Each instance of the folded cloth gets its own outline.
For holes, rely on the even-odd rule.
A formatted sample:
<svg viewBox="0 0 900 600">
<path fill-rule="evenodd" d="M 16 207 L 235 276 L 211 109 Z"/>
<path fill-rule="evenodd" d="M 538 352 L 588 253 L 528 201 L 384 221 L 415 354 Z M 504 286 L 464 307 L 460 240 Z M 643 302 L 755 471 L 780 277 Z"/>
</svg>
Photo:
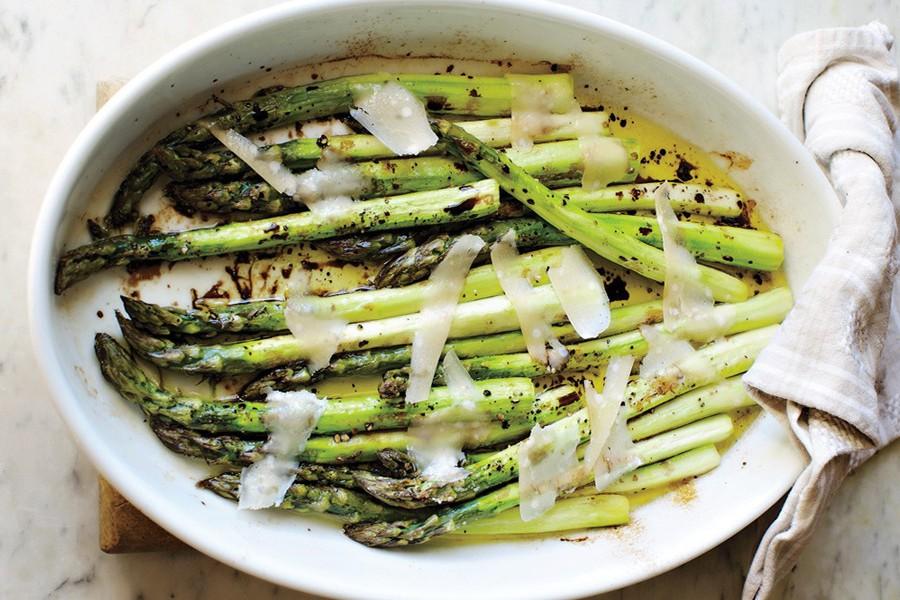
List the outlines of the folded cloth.
<svg viewBox="0 0 900 600">
<path fill-rule="evenodd" d="M 779 51 L 778 99 L 784 122 L 805 144 L 829 175 L 844 207 L 825 255 L 799 294 L 796 305 L 773 340 L 743 379 L 750 392 L 761 405 L 782 419 L 811 460 L 795 483 L 780 513 L 762 539 L 745 582 L 743 600 L 768 598 L 776 581 L 795 566 L 798 556 L 833 494 L 846 476 L 879 449 L 900 436 L 900 351 L 900 286 L 897 282 L 897 211 L 890 197 L 896 161 L 894 139 L 897 123 L 893 105 L 898 99 L 898 73 L 891 52 L 893 38 L 885 26 L 874 22 L 864 27 L 828 29 L 800 34 L 788 40 Z"/>
</svg>

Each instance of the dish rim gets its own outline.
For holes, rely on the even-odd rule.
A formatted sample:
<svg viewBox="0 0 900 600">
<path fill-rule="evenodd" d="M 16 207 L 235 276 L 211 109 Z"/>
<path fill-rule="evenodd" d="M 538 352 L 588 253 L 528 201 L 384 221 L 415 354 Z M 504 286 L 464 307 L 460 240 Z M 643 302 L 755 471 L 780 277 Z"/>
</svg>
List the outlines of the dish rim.
<svg viewBox="0 0 900 600">
<path fill-rule="evenodd" d="M 95 427 L 77 406 L 75 390 L 67 385 L 64 369 L 71 368 L 56 351 L 49 317 L 55 310 L 52 283 L 56 257 L 54 242 L 57 231 L 66 221 L 64 213 L 70 194 L 94 147 L 101 143 L 132 104 L 178 69 L 217 45 L 290 16 L 315 15 L 358 5 L 389 7 L 414 5 L 420 9 L 449 7 L 474 9 L 489 8 L 588 28 L 601 35 L 625 40 L 659 54 L 688 70 L 738 104 L 740 109 L 767 123 L 798 161 L 796 168 L 805 171 L 805 177 L 827 181 L 813 159 L 798 140 L 759 102 L 726 77 L 699 59 L 649 34 L 605 17 L 576 8 L 541 0 L 430 0 L 298 0 L 256 11 L 223 24 L 176 47 L 139 72 L 93 116 L 69 148 L 53 176 L 44 197 L 33 235 L 28 270 L 29 321 L 34 349 L 57 410 L 80 448 L 104 477 L 131 502 L 155 522 L 203 553 L 250 574 L 291 587 L 298 586 L 254 564 L 239 563 L 237 555 L 219 548 L 204 539 L 204 526 L 179 513 L 168 513 L 157 507 L 149 493 L 141 477 L 114 455 L 104 453 L 93 432 Z M 564 586 L 536 591 L 541 598 L 567 598 L 607 590 L 601 585 Z M 695 552 L 687 552 L 677 560 L 654 564 L 628 585 L 653 577 L 685 563 L 709 549 L 705 547 Z M 311 576 L 303 578 L 303 590 L 326 596 L 360 597 L 335 589 L 334 582 Z M 757 516 L 769 508 L 789 489 L 790 485 L 782 489 L 771 489 L 759 499 Z M 731 530 L 722 532 L 717 545 L 747 525 L 750 521 L 736 522 Z M 367 597 L 390 597 L 376 594 Z"/>
</svg>

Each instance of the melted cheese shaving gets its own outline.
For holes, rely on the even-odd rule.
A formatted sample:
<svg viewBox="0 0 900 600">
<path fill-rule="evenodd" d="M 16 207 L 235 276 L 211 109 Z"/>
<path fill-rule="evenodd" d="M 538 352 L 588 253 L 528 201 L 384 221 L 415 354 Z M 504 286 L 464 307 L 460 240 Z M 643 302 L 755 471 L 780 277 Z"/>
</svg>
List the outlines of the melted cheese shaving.
<svg viewBox="0 0 900 600">
<path fill-rule="evenodd" d="M 326 150 L 314 168 L 306 171 L 299 175 L 295 174 L 276 158 L 270 158 L 253 142 L 233 129 L 225 130 L 209 126 L 209 131 L 228 149 L 241 159 L 257 174 L 279 192 L 293 197 L 303 202 L 311 211 L 326 215 L 345 210 L 352 202 L 353 197 L 366 190 L 367 183 L 357 169 L 350 164 L 340 160 L 337 154 Z"/>
<path fill-rule="evenodd" d="M 520 517 L 523 521 L 532 520 L 552 508 L 560 491 L 571 483 L 571 475 L 579 467 L 576 450 L 581 438 L 578 423 L 575 419 L 564 419 L 544 428 L 536 424 L 527 439 L 520 444 L 518 457 L 519 463 L 519 475 L 518 479 L 520 499 L 519 509 Z"/>
<path fill-rule="evenodd" d="M 297 183 L 295 175 L 277 159 L 266 158 L 256 144 L 233 129 L 224 130 L 216 127 L 208 126 L 208 130 L 224 146 L 244 162 L 265 181 L 280 193 L 291 195 L 295 194 Z"/>
<path fill-rule="evenodd" d="M 415 155 L 433 146 L 437 141 L 437 137 L 430 127 L 424 105 L 414 94 L 395 81 L 382 85 L 369 86 L 356 92 L 355 105 L 350 111 L 351 116 L 355 119 L 388 148 L 397 155 Z"/>
<path fill-rule="evenodd" d="M 491 248 L 491 259 L 498 279 L 505 296 L 514 308 L 529 354 L 533 360 L 557 370 L 563 367 L 568 358 L 568 351 L 553 333 L 549 323 L 545 320 L 540 305 L 536 302 L 534 289 L 516 266 L 518 254 L 515 243 L 515 230 L 511 229 Z"/>
<path fill-rule="evenodd" d="M 265 454 L 262 459 L 241 471 L 238 509 L 260 509 L 280 505 L 294 481 L 296 468 L 299 463 L 296 457 L 304 448 L 326 406 L 326 402 L 308 391 L 270 392 L 267 396 L 268 409 L 264 417 L 270 432 L 269 439 L 263 447 Z"/>
<path fill-rule="evenodd" d="M 328 314 L 316 296 L 309 295 L 309 273 L 301 273 L 292 285 L 291 293 L 286 302 L 285 317 L 286 323 L 292 335 L 299 340 L 302 351 L 301 358 L 307 361 L 307 367 L 311 373 L 315 373 L 328 365 L 331 358 L 337 350 L 343 333 L 347 325 L 347 321 Z"/>
<path fill-rule="evenodd" d="M 625 399 L 625 393 L 634 361 L 634 357 L 628 355 L 612 357 L 607 365 L 602 395 L 596 392 L 590 380 L 584 380 L 584 394 L 591 430 L 591 437 L 585 453 L 584 463 L 590 468 L 594 467 L 604 451 L 605 444 L 620 408 Z"/>
<path fill-rule="evenodd" d="M 594 133 L 578 136 L 579 144 L 582 155 L 583 168 L 582 179 L 582 188 L 589 191 L 595 191 L 621 179 L 623 174 L 629 170 L 628 151 L 619 139 Z"/>
<path fill-rule="evenodd" d="M 429 276 L 428 285 L 419 318 L 421 325 L 416 331 L 413 339 L 410 366 L 410 375 L 406 392 L 406 402 L 412 404 L 425 400 L 428 396 L 440 356 L 449 333 L 453 318 L 469 269 L 484 245 L 482 238 L 472 235 L 464 235 L 456 240 L 442 261 Z"/>
<path fill-rule="evenodd" d="M 531 148 L 535 139 L 540 137 L 558 125 L 554 115 L 577 115 L 580 111 L 580 107 L 574 97 L 572 78 L 554 78 L 550 80 L 540 75 L 520 75 L 506 74 L 511 87 L 511 139 L 512 147 L 518 150 L 527 150 Z"/>
<path fill-rule="evenodd" d="M 445 356 L 442 364 L 444 375 L 452 401 L 451 407 L 447 410 L 436 412 L 420 422 L 415 423 L 409 430 L 414 442 L 407 449 L 424 478 L 439 484 L 444 484 L 463 479 L 468 471 L 458 466 L 464 457 L 462 449 L 468 443 L 476 445 L 486 438 L 490 429 L 487 419 L 475 412 L 475 403 L 481 395 L 477 387 L 452 348 Z"/>
<path fill-rule="evenodd" d="M 603 280 L 583 250 L 580 246 L 570 246 L 562 249 L 560 263 L 548 269 L 548 276 L 552 286 L 570 322 L 580 337 L 586 339 L 595 338 L 610 326 L 611 316 L 609 299 L 605 289 Z"/>
<path fill-rule="evenodd" d="M 721 335 L 730 327 L 731 323 L 725 311 L 715 312 L 712 292 L 702 281 L 700 269 L 692 254 L 681 244 L 678 229 L 679 222 L 671 205 L 669 194 L 670 186 L 665 182 L 654 191 L 655 208 L 663 242 L 663 247 L 666 270 L 663 297 L 663 316 L 666 329 L 671 332 L 677 332 L 679 336 L 700 340 L 708 340 Z"/>
<path fill-rule="evenodd" d="M 639 376 L 643 378 L 649 378 L 663 372 L 682 359 L 693 354 L 694 348 L 688 341 L 680 339 L 657 326 L 644 325 L 640 327 L 641 334 L 648 343 L 648 351 L 641 362 Z"/>
</svg>

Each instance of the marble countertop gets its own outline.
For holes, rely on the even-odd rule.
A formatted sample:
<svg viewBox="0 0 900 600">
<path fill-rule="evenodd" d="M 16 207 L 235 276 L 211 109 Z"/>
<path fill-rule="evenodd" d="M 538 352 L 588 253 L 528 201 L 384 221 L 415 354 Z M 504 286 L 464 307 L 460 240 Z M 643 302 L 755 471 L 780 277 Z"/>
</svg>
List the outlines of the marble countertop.
<svg viewBox="0 0 900 600">
<path fill-rule="evenodd" d="M 96 81 L 130 77 L 172 47 L 220 23 L 274 3 L 264 0 L 213 1 L 137 0 L 110 3 L 102 0 L 85 0 L 75 3 L 8 2 L 0 4 L 0 157 L 0 181 L 4 181 L 4 218 L 0 223 L 0 274 L 5 285 L 0 297 L 0 329 L 8 341 L 0 346 L 0 392 L 4 407 L 0 424 L 0 565 L 0 598 L 310 598 L 248 576 L 192 551 L 122 556 L 102 555 L 97 546 L 97 474 L 77 448 L 54 410 L 32 354 L 26 317 L 25 274 L 32 228 L 48 181 L 69 144 L 94 112 Z M 896 0 L 750 0 L 737 4 L 712 0 L 666 3 L 647 0 L 617 1 L 567 2 L 609 16 L 654 34 L 705 60 L 774 109 L 775 52 L 782 41 L 795 32 L 826 26 L 863 24 L 875 18 L 897 27 L 900 8 Z M 894 444 L 853 475 L 839 492 L 795 570 L 781 586 L 780 598 L 900 598 L 900 445 Z M 765 517 L 720 547 L 667 574 L 603 598 L 669 598 L 675 590 L 690 590 L 693 598 L 736 598 L 755 546 L 766 524 Z"/>
</svg>

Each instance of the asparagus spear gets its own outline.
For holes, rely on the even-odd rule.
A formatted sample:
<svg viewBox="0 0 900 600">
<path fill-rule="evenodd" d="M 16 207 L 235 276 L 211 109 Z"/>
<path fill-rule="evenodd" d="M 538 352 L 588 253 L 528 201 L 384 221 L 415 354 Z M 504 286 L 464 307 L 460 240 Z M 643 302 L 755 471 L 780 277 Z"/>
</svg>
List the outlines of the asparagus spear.
<svg viewBox="0 0 900 600">
<path fill-rule="evenodd" d="M 553 246 L 572 244 L 573 240 L 542 220 L 530 218 L 518 218 L 474 225 L 454 234 L 439 233 L 419 245 L 412 244 L 400 254 L 387 260 L 373 279 L 373 283 L 378 287 L 404 286 L 427 278 L 431 271 L 443 258 L 459 235 L 470 234 L 481 236 L 488 246 L 498 240 L 510 229 L 516 230 L 518 247 Z M 681 221 L 678 228 L 682 243 L 696 257 L 701 260 L 768 271 L 778 270 L 783 260 L 783 247 L 780 237 L 775 234 L 757 230 Z M 621 233 L 662 249 L 662 240 L 656 220 L 650 217 L 601 214 L 593 217 L 601 224 L 610 226 Z M 366 237 L 359 236 L 359 244 L 365 244 Z"/>
<path fill-rule="evenodd" d="M 792 296 L 787 288 L 777 288 L 740 303 L 719 305 L 714 310 L 721 319 L 731 318 L 731 324 L 724 334 L 733 334 L 780 323 L 792 306 Z M 565 366 L 566 371 L 574 372 L 605 364 L 612 356 L 629 354 L 642 357 L 647 351 L 647 343 L 639 331 L 630 331 L 625 333 L 569 345 L 570 356 Z M 461 361 L 473 379 L 489 379 L 499 377 L 536 377 L 547 374 L 546 366 L 536 362 L 525 352 L 492 355 L 483 355 Z M 408 376 L 408 367 L 386 371 L 380 389 L 383 396 L 396 397 L 403 394 Z M 434 381 L 439 385 L 444 383 L 443 371 L 439 366 Z M 701 355 L 696 361 L 701 361 L 705 355 Z"/>
<path fill-rule="evenodd" d="M 155 417 L 150 420 L 152 430 L 167 448 L 177 453 L 205 460 L 209 463 L 242 466 L 259 460 L 263 455 L 262 448 L 264 441 L 260 439 L 250 439 L 231 434 L 216 435 L 181 427 L 164 418 Z M 382 431 L 350 435 L 312 436 L 297 457 L 301 462 L 331 465 L 371 462 L 379 459 L 379 454 L 386 450 L 405 451 L 415 439 L 405 431 Z M 580 395 L 572 386 L 564 385 L 543 392 L 537 397 L 525 421 L 507 422 L 494 421 L 481 428 L 483 435 L 477 446 L 490 447 L 526 436 L 535 423 L 547 425 L 575 413 L 580 406 Z M 476 447 L 474 441 L 469 447 Z"/>
<path fill-rule="evenodd" d="M 490 517 L 518 505 L 520 497 L 518 483 L 512 483 L 469 501 L 440 511 L 424 519 L 349 525 L 344 527 L 345 533 L 356 541 L 372 547 L 391 547 L 422 543 L 440 535 L 455 531 L 470 522 Z M 731 429 L 730 419 L 724 415 L 707 419 L 710 432 L 704 442 L 698 442 L 703 436 L 696 436 L 691 441 L 694 445 L 681 449 L 669 456 L 680 454 L 688 450 L 714 443 L 730 435 Z M 589 484 L 594 473 L 586 473 L 583 480 L 573 482 L 578 486 Z M 727 420 L 728 427 L 721 426 Z M 687 427 L 696 427 L 699 423 Z M 714 418 L 717 422 L 711 423 Z"/>
<path fill-rule="evenodd" d="M 675 398 L 631 420 L 628 424 L 629 432 L 636 441 L 704 417 L 754 405 L 754 401 L 746 391 L 739 376 L 735 376 L 718 383 L 703 387 Z"/>
<path fill-rule="evenodd" d="M 588 212 L 614 212 L 632 210 L 654 210 L 655 203 L 653 194 L 660 183 L 656 182 L 622 185 L 614 185 L 596 190 L 586 190 L 580 187 L 559 189 L 555 191 L 570 202 Z M 670 186 L 669 199 L 675 211 L 719 217 L 736 217 L 741 215 L 745 205 L 741 196 L 736 190 L 693 184 L 672 182 Z"/>
<path fill-rule="evenodd" d="M 540 217 L 561 231 L 608 260 L 656 281 L 664 281 L 665 269 L 663 252 L 600 223 L 589 214 L 576 206 L 569 205 L 565 198 L 549 189 L 507 157 L 482 143 L 449 121 L 435 120 L 432 127 L 440 138 L 450 143 L 450 150 L 474 169 L 497 180 L 502 189 L 530 208 Z M 708 267 L 701 267 L 701 278 L 710 289 L 717 300 L 732 302 L 745 299 L 750 295 L 748 286 L 735 277 Z"/>
<path fill-rule="evenodd" d="M 342 487 L 321 484 L 315 485 L 297 481 L 290 487 L 278 508 L 291 510 L 300 513 L 328 513 L 340 517 L 349 523 L 384 520 L 419 518 L 426 516 L 420 511 L 411 511 L 383 505 L 365 494 Z M 198 486 L 211 491 L 224 498 L 235 501 L 239 500 L 240 472 L 225 472 L 198 482 Z"/>
<path fill-rule="evenodd" d="M 303 339 L 292 335 L 283 335 L 254 340 L 209 345 L 193 344 L 181 344 L 148 334 L 117 313 L 123 335 L 136 353 L 159 366 L 195 373 L 210 373 L 231 374 L 255 372 L 296 363 L 304 356 Z M 519 324 L 514 310 L 505 295 L 459 304 L 455 309 L 450 332 L 450 339 L 465 338 L 518 330 Z M 420 314 L 413 314 L 347 325 L 341 333 L 337 352 L 352 352 L 363 348 L 374 349 L 411 344 L 416 329 L 422 325 Z M 628 331 L 649 320 L 658 320 L 658 305 L 639 305 L 614 309 L 608 334 L 623 330 L 619 329 L 627 323 Z M 535 287 L 535 301 L 550 322 L 562 322 L 566 315 L 550 285 Z"/>
<path fill-rule="evenodd" d="M 477 535 L 513 535 L 545 533 L 623 524 L 629 521 L 629 501 L 623 496 L 604 494 L 563 499 L 546 513 L 527 523 L 521 521 L 516 514 L 508 511 L 497 516 L 468 526 L 458 533 Z M 334 514 L 349 523 L 423 518 L 427 516 L 423 511 L 415 511 L 386 506 L 361 493 L 340 487 L 321 485 L 311 485 L 298 481 L 289 488 L 282 503 L 277 508 L 302 513 L 312 512 Z M 239 499 L 240 474 L 236 472 L 226 472 L 199 482 L 198 486 L 209 490 L 224 498 L 235 501 Z"/>
<path fill-rule="evenodd" d="M 287 326 L 284 314 L 285 302 L 280 300 L 245 301 L 232 304 L 205 303 L 194 309 L 158 306 L 123 296 L 122 300 L 127 312 L 141 328 L 158 335 L 170 335 L 174 333 L 197 335 L 212 335 L 220 332 L 241 333 L 270 333 L 287 331 Z M 316 303 L 322 312 L 352 322 L 369 321 L 415 313 L 420 310 L 429 285 L 423 282 L 405 287 L 373 290 L 367 289 L 333 294 L 306 300 Z M 471 270 L 466 277 L 460 299 L 461 303 L 502 295 L 502 290 L 493 267 L 486 265 Z M 522 274 L 528 276 L 536 284 L 548 283 L 547 268 L 558 263 L 560 252 L 554 247 L 520 255 L 516 263 Z"/>
<path fill-rule="evenodd" d="M 437 189 L 474 183 L 482 178 L 478 173 L 467 169 L 465 165 L 452 158 L 426 156 L 356 163 L 352 167 L 367 185 L 357 193 L 358 199 Z M 272 214 L 301 210 L 304 206 L 291 197 L 280 193 L 265 182 L 253 179 L 247 180 L 171 184 L 167 189 L 167 194 L 182 212 L 228 213 L 241 212 Z M 531 175 L 556 186 L 569 185 L 580 181 L 583 159 L 580 143 L 576 140 L 539 144 L 526 151 L 512 149 L 500 151 Z M 634 140 L 623 140 L 630 157 L 638 156 L 638 146 Z M 632 180 L 636 172 L 633 164 L 629 162 L 629 166 L 621 175 L 620 181 Z"/>
<path fill-rule="evenodd" d="M 185 427 L 213 432 L 265 433 L 269 430 L 265 415 L 270 407 L 266 402 L 232 402 L 187 395 L 166 389 L 148 377 L 131 359 L 125 350 L 107 334 L 96 334 L 95 350 L 103 375 L 123 397 L 136 404 L 147 414 L 164 417 Z M 360 394 L 344 398 L 331 398 L 313 431 L 318 435 L 400 428 L 406 427 L 415 420 L 449 409 L 454 403 L 448 388 L 433 388 L 427 401 L 412 405 L 384 400 L 376 396 Z M 535 390 L 530 380 L 519 378 L 476 383 L 480 395 L 471 408 L 473 417 L 504 422 L 526 419 L 535 401 Z"/>
<path fill-rule="evenodd" d="M 347 77 L 288 88 L 231 104 L 225 109 L 204 119 L 206 123 L 221 129 L 235 129 L 242 132 L 260 131 L 301 120 L 318 118 L 346 112 L 352 105 L 354 94 L 369 87 L 396 80 L 425 102 L 429 111 L 441 113 L 490 116 L 509 114 L 511 97 L 509 81 L 501 77 L 483 77 L 471 78 L 451 75 L 385 74 L 371 74 Z M 111 209 L 106 219 L 107 225 L 117 227 L 131 222 L 137 217 L 137 204 L 161 171 L 156 155 L 151 151 L 144 155 L 127 175 L 115 195 Z M 212 142 L 213 138 L 207 127 L 194 122 L 180 128 L 156 144 L 157 149 L 181 144 L 202 145 Z M 568 74 L 543 76 L 541 85 L 571 88 L 573 82 Z"/>
<path fill-rule="evenodd" d="M 54 290 L 59 294 L 73 284 L 101 270 L 139 260 L 160 260 L 177 261 L 241 251 L 255 251 L 341 235 L 362 230 L 378 231 L 398 227 L 420 226 L 479 218 L 495 213 L 499 206 L 499 193 L 495 182 L 485 180 L 468 186 L 359 202 L 347 211 L 332 215 L 317 215 L 310 212 L 260 220 L 235 223 L 208 228 L 142 236 L 124 235 L 107 238 L 68 251 L 59 259 Z"/>
<path fill-rule="evenodd" d="M 457 535 L 488 535 L 493 536 L 539 534 L 579 530 L 627 524 L 629 520 L 629 501 L 625 496 L 609 494 L 594 494 L 596 495 L 561 499 L 545 513 L 527 522 L 522 521 L 517 510 L 507 510 L 488 518 L 467 522 L 463 527 L 450 533 Z"/>
<path fill-rule="evenodd" d="M 293 390 L 326 376 L 343 376 L 351 374 L 373 374 L 408 365 L 411 357 L 411 346 L 396 347 L 349 353 L 338 355 L 326 369 L 311 375 L 302 363 L 277 368 L 263 374 L 246 385 L 240 392 L 240 396 L 245 399 L 263 398 L 270 390 Z M 450 340 L 446 343 L 443 352 L 453 349 L 459 357 L 464 359 L 480 356 L 502 355 L 525 351 L 526 344 L 520 331 Z M 642 325 L 661 320 L 661 304 L 658 300 L 645 303 L 613 309 L 609 334 L 619 331 L 626 331 Z M 563 343 L 571 343 L 581 339 L 570 324 L 552 326 L 553 334 Z M 388 390 L 382 389 L 386 397 L 396 396 L 398 392 L 385 394 Z"/>
<path fill-rule="evenodd" d="M 347 160 L 362 161 L 397 157 L 394 153 L 372 135 L 353 134 L 336 136 L 323 136 L 319 138 L 300 138 L 274 145 L 264 146 L 260 148 L 268 159 L 277 160 L 292 169 L 312 167 L 322 156 L 324 150 L 328 148 Z M 252 172 L 249 166 L 226 149 L 205 150 L 182 145 L 178 146 L 158 146 L 153 151 L 160 164 L 174 181 L 232 178 Z M 459 126 L 492 147 L 502 147 L 511 145 L 511 120 L 507 118 L 459 122 Z M 577 139 L 580 125 L 576 123 L 576 118 L 569 115 L 550 115 L 548 127 L 534 141 L 547 142 Z M 589 120 L 587 125 L 593 131 L 608 133 L 608 114 L 601 112 L 582 113 L 581 117 Z M 443 154 L 446 149 L 438 144 L 424 152 L 420 156 Z"/>
</svg>

